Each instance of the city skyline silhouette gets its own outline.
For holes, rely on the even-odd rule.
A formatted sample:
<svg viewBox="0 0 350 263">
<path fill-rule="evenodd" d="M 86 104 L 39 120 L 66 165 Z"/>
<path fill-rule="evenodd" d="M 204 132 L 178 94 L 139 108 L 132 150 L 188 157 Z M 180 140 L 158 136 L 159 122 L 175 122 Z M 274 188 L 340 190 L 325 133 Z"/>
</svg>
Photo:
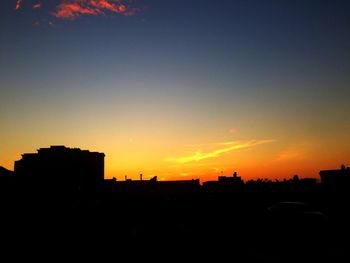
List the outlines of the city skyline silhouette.
<svg viewBox="0 0 350 263">
<path fill-rule="evenodd" d="M 26 256 L 26 261 L 36 260 L 93 260 L 93 253 L 99 260 L 134 261 L 254 262 L 350 262 L 348 247 L 350 231 L 350 109 L 349 105 L 350 89 L 350 1 L 340 0 L 200 0 L 7 0 L 0 3 L 0 211 L 2 250 L 4 258 Z"/>
<path fill-rule="evenodd" d="M 300 178 L 296 175 L 288 179 L 271 181 L 267 179 L 262 179 L 243 181 L 236 171 L 230 176 L 220 175 L 217 180 L 200 183 L 199 179 L 167 181 L 158 181 L 157 176 L 146 181 L 141 173 L 138 181 L 126 178 L 122 181 L 104 178 L 104 153 L 95 152 L 62 146 L 53 146 L 38 149 L 37 153 L 26 153 L 16 162 L 14 172 L 0 167 L 0 202 L 5 216 L 0 221 L 12 227 L 9 233 L 5 232 L 5 236 L 12 234 L 30 236 L 34 227 L 37 238 L 52 242 L 58 238 L 66 238 L 85 247 L 89 246 L 96 251 L 105 246 L 123 246 L 128 244 L 148 250 L 155 246 L 164 253 L 172 253 L 169 246 L 177 246 L 175 257 L 201 257 L 194 248 L 209 249 L 217 261 L 225 260 L 229 257 L 257 262 L 292 262 L 296 260 L 306 263 L 310 260 L 340 262 L 349 256 L 346 251 L 347 243 L 342 241 L 350 232 L 348 207 L 350 200 L 349 190 L 350 184 L 350 167 L 341 164 L 340 169 L 319 171 L 320 181 L 313 178 Z M 155 251 L 148 256 L 155 258 L 160 254 Z M 114 228 L 102 223 L 109 219 Z M 25 223 L 16 223 L 19 218 L 26 219 Z M 121 252 L 128 253 L 127 245 Z M 108 240 L 108 236 L 114 236 L 114 240 Z M 22 217 L 29 212 L 30 218 Z"/>
</svg>

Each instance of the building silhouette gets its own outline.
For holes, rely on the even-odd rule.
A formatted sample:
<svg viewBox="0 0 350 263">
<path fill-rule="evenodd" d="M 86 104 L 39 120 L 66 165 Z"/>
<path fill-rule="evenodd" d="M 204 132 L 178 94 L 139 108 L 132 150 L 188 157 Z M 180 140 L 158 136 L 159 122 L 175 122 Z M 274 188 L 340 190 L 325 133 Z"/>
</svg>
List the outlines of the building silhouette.
<svg viewBox="0 0 350 263">
<path fill-rule="evenodd" d="M 141 196 L 153 195 L 155 194 L 164 196 L 177 195 L 195 194 L 199 192 L 201 188 L 200 179 L 182 180 L 158 181 L 157 175 L 148 180 L 144 180 L 140 174 L 140 180 L 134 180 L 126 178 L 126 180 L 122 181 L 117 181 L 116 178 L 110 179 L 106 179 L 104 184 L 104 188 L 105 192 L 123 194 L 127 193 L 133 196 Z"/>
<path fill-rule="evenodd" d="M 350 184 L 350 167 L 346 168 L 343 164 L 340 169 L 330 170 L 322 170 L 319 172 L 322 184 L 327 187 L 334 187 L 341 188 L 346 186 L 347 188 Z"/>
<path fill-rule="evenodd" d="M 95 194 L 100 189 L 103 184 L 104 178 L 104 153 L 92 152 L 85 150 L 81 150 L 78 148 L 68 148 L 64 146 L 52 146 L 49 148 L 40 148 L 37 153 L 27 153 L 22 155 L 22 159 L 15 161 L 14 174 L 16 178 L 22 185 L 30 187 L 34 191 L 53 193 L 61 193 L 67 196 L 78 195 L 84 194 L 85 195 Z"/>
<path fill-rule="evenodd" d="M 0 178 L 4 177 L 8 177 L 13 175 L 13 171 L 7 169 L 1 166 L 0 167 Z"/>
<path fill-rule="evenodd" d="M 232 177 L 224 176 L 219 176 L 218 179 L 219 182 L 229 184 L 242 184 L 243 182 L 240 176 L 237 175 L 237 172 L 234 172 Z"/>
<path fill-rule="evenodd" d="M 226 190 L 230 190 L 237 189 L 244 185 L 244 182 L 240 176 L 239 177 L 236 171 L 235 173 L 234 171 L 233 176 L 218 176 L 218 180 L 216 181 L 208 181 L 203 183 L 203 186 L 205 190 L 212 191 L 220 191 L 226 189 Z"/>
<path fill-rule="evenodd" d="M 1 202 L 6 200 L 6 201 L 11 198 L 12 198 L 14 183 L 15 183 L 14 180 L 13 171 L 11 171 L 1 166 L 0 167 L 0 205 L 4 203 Z"/>
</svg>

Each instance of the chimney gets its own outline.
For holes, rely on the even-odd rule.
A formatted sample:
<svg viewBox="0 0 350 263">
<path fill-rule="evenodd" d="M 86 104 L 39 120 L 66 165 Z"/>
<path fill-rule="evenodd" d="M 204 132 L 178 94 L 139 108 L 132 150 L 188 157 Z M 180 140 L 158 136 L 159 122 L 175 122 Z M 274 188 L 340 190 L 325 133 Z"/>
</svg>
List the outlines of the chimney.
<svg viewBox="0 0 350 263">
<path fill-rule="evenodd" d="M 140 174 L 140 181 L 142 181 L 142 174 Z"/>
</svg>

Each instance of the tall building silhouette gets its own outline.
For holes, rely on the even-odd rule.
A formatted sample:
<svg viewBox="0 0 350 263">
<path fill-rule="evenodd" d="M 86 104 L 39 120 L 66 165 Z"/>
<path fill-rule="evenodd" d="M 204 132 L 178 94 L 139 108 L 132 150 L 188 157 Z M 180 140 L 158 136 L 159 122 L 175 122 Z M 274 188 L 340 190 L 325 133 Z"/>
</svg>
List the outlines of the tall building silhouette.
<svg viewBox="0 0 350 263">
<path fill-rule="evenodd" d="M 104 153 L 92 152 L 85 150 L 81 150 L 78 148 L 68 148 L 64 146 L 52 146 L 49 148 L 41 148 L 35 153 L 27 153 L 22 155 L 22 159 L 15 162 L 14 174 L 19 181 L 23 182 L 36 190 L 44 189 L 48 192 L 70 194 L 92 194 L 99 190 L 103 184 L 104 178 Z"/>
</svg>

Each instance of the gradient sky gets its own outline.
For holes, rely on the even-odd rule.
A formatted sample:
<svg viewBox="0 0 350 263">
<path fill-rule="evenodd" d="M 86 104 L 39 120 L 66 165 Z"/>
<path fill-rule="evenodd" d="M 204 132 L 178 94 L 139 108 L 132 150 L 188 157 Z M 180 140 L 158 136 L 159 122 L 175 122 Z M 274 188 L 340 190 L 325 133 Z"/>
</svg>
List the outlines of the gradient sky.
<svg viewBox="0 0 350 263">
<path fill-rule="evenodd" d="M 13 169 L 13 161 L 20 159 L 20 154 L 52 145 L 62 145 L 106 153 L 106 178 L 138 178 L 141 172 L 145 179 L 155 175 L 164 180 L 200 178 L 202 182 L 224 174 L 230 175 L 236 170 L 244 179 L 257 178 L 288 178 L 296 174 L 302 177 L 318 177 L 319 170 L 337 168 L 341 164 L 350 165 L 350 1 L 294 0 L 240 0 L 194 0 L 74 1 L 52 0 L 43 1 L 20 0 L 16 9 L 16 0 L 6 0 L 1 2 L 0 22 L 0 165 Z M 65 5 L 75 4 L 68 12 Z"/>
</svg>

